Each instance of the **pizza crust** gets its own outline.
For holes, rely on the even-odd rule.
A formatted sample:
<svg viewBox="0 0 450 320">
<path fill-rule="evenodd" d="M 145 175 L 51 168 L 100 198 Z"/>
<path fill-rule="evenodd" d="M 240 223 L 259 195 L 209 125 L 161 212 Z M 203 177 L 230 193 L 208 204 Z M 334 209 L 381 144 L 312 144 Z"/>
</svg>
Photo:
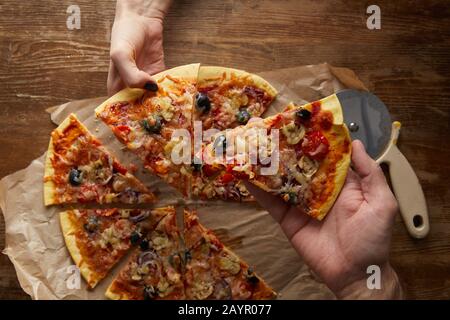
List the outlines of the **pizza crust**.
<svg viewBox="0 0 450 320">
<path fill-rule="evenodd" d="M 337 99 L 336 93 L 332 95 L 328 96 L 320 100 L 321 102 L 321 106 L 322 110 L 330 111 L 333 115 L 333 124 L 336 125 L 344 125 L 343 118 L 343 113 L 341 105 L 338 98 Z"/>
<path fill-rule="evenodd" d="M 79 247 L 77 246 L 76 237 L 75 235 L 77 231 L 76 227 L 72 222 L 70 216 L 76 212 L 72 210 L 68 210 L 60 213 L 60 224 L 61 228 L 67 248 L 73 260 L 79 269 L 82 276 L 84 277 L 88 284 L 89 288 L 94 288 L 99 281 L 96 271 L 91 270 L 87 264 L 83 260 Z"/>
<path fill-rule="evenodd" d="M 239 77 L 248 77 L 253 84 L 258 88 L 263 90 L 272 97 L 276 96 L 278 92 L 272 85 L 261 77 L 254 74 L 249 73 L 243 70 L 236 69 L 216 66 L 200 66 L 198 77 L 198 86 L 204 86 L 222 79 L 227 80 L 231 79 L 232 76 Z"/>
<path fill-rule="evenodd" d="M 127 294 L 120 294 L 113 292 L 114 281 L 107 289 L 105 293 L 105 297 L 112 300 L 130 300 Z"/>
<path fill-rule="evenodd" d="M 171 69 L 166 70 L 152 76 L 156 81 L 160 81 L 162 79 L 167 75 L 169 75 L 172 77 L 177 77 L 182 78 L 186 80 L 196 82 L 198 77 L 200 67 L 200 63 L 193 63 L 195 64 L 190 64 L 176 67 Z"/>
<path fill-rule="evenodd" d="M 342 126 L 334 126 L 332 131 L 338 135 L 340 141 L 334 140 L 330 144 L 330 148 L 335 148 L 346 140 L 348 143 L 348 152 L 342 154 L 342 158 L 336 163 L 335 175 L 333 181 L 333 189 L 332 193 L 328 196 L 327 200 L 322 203 L 318 208 L 313 209 L 310 214 L 320 221 L 325 217 L 330 210 L 334 204 L 345 182 L 348 171 L 350 166 L 351 158 L 351 140 L 348 129 L 344 123 Z"/>
</svg>

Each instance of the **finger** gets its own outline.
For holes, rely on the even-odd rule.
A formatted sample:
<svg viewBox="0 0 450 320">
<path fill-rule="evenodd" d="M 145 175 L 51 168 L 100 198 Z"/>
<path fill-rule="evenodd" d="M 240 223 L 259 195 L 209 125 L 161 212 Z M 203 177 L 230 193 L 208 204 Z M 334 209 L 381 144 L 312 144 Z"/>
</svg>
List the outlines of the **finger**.
<svg viewBox="0 0 450 320">
<path fill-rule="evenodd" d="M 249 182 L 245 181 L 244 183 L 248 190 L 253 195 L 260 205 L 266 209 L 271 215 L 275 221 L 277 221 L 289 240 L 292 240 L 293 236 L 297 234 L 307 226 L 311 218 L 294 206 L 291 206 L 278 197 L 268 193 Z"/>
<path fill-rule="evenodd" d="M 121 78 L 126 86 L 136 88 L 142 88 L 150 83 L 152 84 L 156 84 L 153 78 L 147 73 L 139 69 L 136 64 L 135 60 L 131 53 L 123 50 L 116 50 L 111 52 L 111 58 Z"/>
<path fill-rule="evenodd" d="M 108 75 L 107 82 L 107 87 L 108 95 L 111 96 L 125 87 L 125 86 L 119 75 L 117 70 L 114 65 L 114 64 L 111 60 L 110 62 Z"/>
<path fill-rule="evenodd" d="M 359 140 L 355 140 L 352 144 L 352 157 L 353 167 L 356 173 L 361 178 L 361 185 L 365 199 L 370 203 L 376 206 L 382 206 L 391 201 L 393 197 L 382 170 L 378 164 L 366 153 L 364 146 Z"/>
<path fill-rule="evenodd" d="M 354 140 L 352 143 L 352 163 L 356 173 L 362 178 L 363 178 L 371 174 L 377 165 L 375 161 L 367 154 L 365 148 L 363 144 L 360 140 Z"/>
</svg>

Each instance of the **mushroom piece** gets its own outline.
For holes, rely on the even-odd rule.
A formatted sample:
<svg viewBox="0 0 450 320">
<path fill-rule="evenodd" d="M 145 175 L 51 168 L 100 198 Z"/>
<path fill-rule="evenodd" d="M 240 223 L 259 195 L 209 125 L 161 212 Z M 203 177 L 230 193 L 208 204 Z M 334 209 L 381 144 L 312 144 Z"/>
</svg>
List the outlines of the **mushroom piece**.
<svg viewBox="0 0 450 320">
<path fill-rule="evenodd" d="M 319 167 L 319 162 L 306 156 L 302 156 L 298 162 L 298 165 L 302 171 L 302 172 L 308 179 L 312 177 L 317 171 Z"/>
<path fill-rule="evenodd" d="M 287 142 L 289 144 L 293 145 L 299 143 L 302 138 L 303 140 L 303 138 L 305 134 L 305 128 L 301 125 L 296 125 L 293 121 L 288 124 L 284 125 L 281 129 L 282 133 L 286 136 Z"/>
</svg>

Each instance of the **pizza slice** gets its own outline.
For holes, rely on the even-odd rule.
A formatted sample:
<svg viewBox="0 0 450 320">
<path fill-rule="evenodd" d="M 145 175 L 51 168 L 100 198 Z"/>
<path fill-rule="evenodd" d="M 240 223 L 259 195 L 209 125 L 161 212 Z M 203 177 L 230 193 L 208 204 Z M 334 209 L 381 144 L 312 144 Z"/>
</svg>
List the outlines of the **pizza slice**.
<svg viewBox="0 0 450 320">
<path fill-rule="evenodd" d="M 206 299 L 230 299 L 237 300 L 250 299 L 254 300 L 265 299 L 274 299 L 277 295 L 268 285 L 265 281 L 258 276 L 250 266 L 229 249 L 223 245 L 217 237 L 211 231 L 207 229 L 198 222 L 198 217 L 192 212 L 185 211 L 184 218 L 184 240 L 186 248 L 184 257 L 185 263 L 185 293 L 187 299 L 203 300 Z"/>
<path fill-rule="evenodd" d="M 201 66 L 198 75 L 197 94 L 195 100 L 194 121 L 202 121 L 203 130 L 207 130 L 211 128 L 222 130 L 235 127 L 239 125 L 246 124 L 250 118 L 261 116 L 277 95 L 277 90 L 261 77 L 241 70 L 214 66 Z"/>
<path fill-rule="evenodd" d="M 192 64 L 171 69 L 153 76 L 159 86 L 156 92 L 139 89 L 124 89 L 100 105 L 96 110 L 96 115 L 107 125 L 111 128 L 116 137 L 142 160 L 145 168 L 162 179 L 185 195 L 189 193 L 190 176 L 188 171 L 190 163 L 186 165 L 182 160 L 184 146 L 190 158 L 190 134 L 192 130 L 192 115 L 193 99 L 196 92 L 196 84 L 199 64 Z M 186 135 L 188 141 L 171 136 L 175 132 Z M 179 156 L 180 161 L 174 161 L 172 154 Z"/>
<path fill-rule="evenodd" d="M 140 246 L 131 256 L 127 264 L 119 273 L 106 292 L 106 297 L 116 300 L 146 300 L 150 299 L 165 300 L 176 300 L 185 298 L 182 270 L 180 232 L 176 225 L 176 213 L 174 207 L 169 207 L 167 215 L 160 221 L 156 227 L 148 233 L 145 239 L 141 242 Z"/>
<path fill-rule="evenodd" d="M 86 203 L 90 202 L 103 203 L 125 203 L 129 204 L 150 203 L 155 202 L 155 196 L 135 177 L 122 165 L 116 160 L 109 153 L 96 138 L 92 136 L 84 125 L 77 119 L 75 115 L 71 113 L 52 133 L 45 163 L 44 184 L 44 205 L 75 203 Z"/>
<path fill-rule="evenodd" d="M 89 288 L 93 288 L 108 274 L 111 269 L 126 253 L 132 246 L 138 244 L 147 231 L 151 229 L 170 211 L 166 208 L 149 210 L 131 209 L 89 209 L 69 210 L 60 213 L 60 224 L 67 248 L 73 259 L 87 283 Z"/>
<path fill-rule="evenodd" d="M 261 77 L 242 70 L 212 66 L 201 66 L 199 72 L 193 120 L 201 122 L 204 131 L 211 129 L 222 130 L 233 128 L 239 125 L 246 124 L 251 118 L 261 116 L 277 95 L 277 90 Z M 244 185 L 238 180 L 233 179 L 228 173 L 213 174 L 214 168 L 206 166 L 192 172 L 192 191 L 194 196 L 203 199 L 218 199 L 240 201 L 250 201 L 254 200 Z"/>
<path fill-rule="evenodd" d="M 348 130 L 343 122 L 342 110 L 338 99 L 335 94 L 320 100 L 300 107 L 293 104 L 289 105 L 284 112 L 261 120 L 251 122 L 244 126 L 237 127 L 227 133 L 223 132 L 216 135 L 214 142 L 207 145 L 203 156 L 207 162 L 215 166 L 222 166 L 222 170 L 229 172 L 239 179 L 245 179 L 266 191 L 279 196 L 287 202 L 298 207 L 306 213 L 320 220 L 324 218 L 334 203 L 344 183 L 350 163 L 351 151 L 351 143 Z M 257 158 L 251 158 L 249 150 L 258 150 Z M 241 153 L 227 150 L 231 148 L 246 151 Z M 264 157 L 259 153 L 262 149 Z"/>
</svg>

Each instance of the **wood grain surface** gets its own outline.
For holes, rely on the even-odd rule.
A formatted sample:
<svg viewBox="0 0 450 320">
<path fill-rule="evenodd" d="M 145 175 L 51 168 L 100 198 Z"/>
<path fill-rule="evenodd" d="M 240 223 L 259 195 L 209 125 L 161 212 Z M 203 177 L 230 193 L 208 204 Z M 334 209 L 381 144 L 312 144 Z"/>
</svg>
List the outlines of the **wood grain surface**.
<svg viewBox="0 0 450 320">
<path fill-rule="evenodd" d="M 424 240 L 414 240 L 409 237 L 400 219 L 396 222 L 392 244 L 391 261 L 399 274 L 409 298 L 430 299 L 450 298 L 450 157 L 449 138 L 450 78 L 450 2 L 446 0 L 434 1 L 375 1 L 381 7 L 382 19 L 381 30 L 367 30 L 366 25 L 366 7 L 374 1 L 314 0 L 271 1 L 267 0 L 193 0 L 175 2 L 165 22 L 164 42 L 167 67 L 196 62 L 241 68 L 254 72 L 324 62 L 353 69 L 371 90 L 387 104 L 394 119 L 403 123 L 399 146 L 417 172 L 427 198 L 431 223 L 431 234 Z M 46 150 L 50 132 L 54 128 L 44 110 L 50 106 L 76 99 L 105 95 L 109 55 L 109 37 L 114 15 L 115 0 L 72 0 L 22 1 L 0 0 L 0 178 L 25 167 Z M 0 255 L 0 298 L 26 299 L 27 295 L 20 289 L 13 266 L 5 255 Z M 81 30 L 70 31 L 66 27 L 66 8 L 73 3 L 81 7 Z M 4 248 L 4 222 L 2 217 L 0 224 L 0 247 Z"/>
</svg>

